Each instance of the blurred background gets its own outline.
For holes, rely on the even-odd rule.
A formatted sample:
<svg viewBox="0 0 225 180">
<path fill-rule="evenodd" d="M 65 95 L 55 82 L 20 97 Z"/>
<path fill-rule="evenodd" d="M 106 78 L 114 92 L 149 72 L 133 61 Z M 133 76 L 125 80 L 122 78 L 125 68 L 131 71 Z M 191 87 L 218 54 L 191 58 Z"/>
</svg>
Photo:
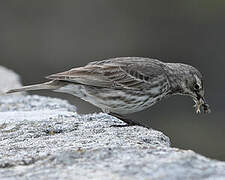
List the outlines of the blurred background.
<svg viewBox="0 0 225 180">
<path fill-rule="evenodd" d="M 22 0 L 18 1 L 8 0 L 0 2 L 0 64 L 12 69 L 21 75 L 22 81 L 26 85 L 45 81 L 44 77 L 50 74 L 67 70 L 74 67 L 82 66 L 91 61 L 107 59 L 111 57 L 130 56 L 153 57 L 168 62 L 180 62 L 192 65 L 199 69 L 204 76 L 206 96 L 213 112 L 208 115 L 196 115 L 194 112 L 192 99 L 184 96 L 175 96 L 162 101 L 145 111 L 130 116 L 134 119 L 146 122 L 153 128 L 161 131 L 171 138 L 172 146 L 187 149 L 191 149 L 209 157 L 225 161 L 225 94 L 225 63 L 224 59 L 225 55 L 225 0 L 190 0 L 186 1 L 174 0 L 167 1 L 163 0 L 132 0 L 78 0 L 74 1 L 66 0 Z M 82 114 L 100 111 L 97 108 L 72 96 L 46 91 L 37 91 L 31 93 L 55 97 L 65 98 L 78 107 L 78 112 Z"/>
</svg>

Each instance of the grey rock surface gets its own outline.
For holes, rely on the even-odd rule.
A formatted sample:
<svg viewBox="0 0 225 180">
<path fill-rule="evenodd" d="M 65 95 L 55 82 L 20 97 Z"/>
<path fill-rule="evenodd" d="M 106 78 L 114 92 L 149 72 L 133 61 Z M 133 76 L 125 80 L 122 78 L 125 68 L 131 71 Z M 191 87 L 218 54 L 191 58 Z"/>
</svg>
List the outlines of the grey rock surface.
<svg viewBox="0 0 225 180">
<path fill-rule="evenodd" d="M 9 69 L 2 66 L 0 66 L 0 95 L 5 92 L 11 89 L 17 88 L 22 86 L 21 84 L 19 75 L 18 75 L 13 71 Z M 24 94 L 22 93 L 16 93 L 19 94 Z"/>
<path fill-rule="evenodd" d="M 214 180 L 225 179 L 225 163 L 203 157 L 190 150 L 182 150 L 175 148 L 171 148 L 169 138 L 159 131 L 136 126 L 130 127 L 112 127 L 112 125 L 124 124 L 120 120 L 103 113 L 98 114 L 80 115 L 76 113 L 76 108 L 63 100 L 37 96 L 0 96 L 0 180 L 26 179 L 37 180 L 47 179 L 54 180 L 59 179 L 104 180 L 131 180 L 136 179 L 145 180 L 149 179 L 154 180 L 177 180 L 194 179 Z"/>
</svg>

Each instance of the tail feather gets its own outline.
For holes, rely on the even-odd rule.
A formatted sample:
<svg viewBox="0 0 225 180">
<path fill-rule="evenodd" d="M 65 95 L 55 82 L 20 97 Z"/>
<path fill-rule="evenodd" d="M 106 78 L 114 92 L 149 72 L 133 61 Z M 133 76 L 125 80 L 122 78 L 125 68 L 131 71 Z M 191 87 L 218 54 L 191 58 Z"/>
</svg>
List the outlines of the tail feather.
<svg viewBox="0 0 225 180">
<path fill-rule="evenodd" d="M 19 88 L 10 90 L 5 93 L 8 94 L 12 93 L 25 91 L 36 90 L 47 89 L 51 89 L 53 90 L 58 88 L 59 87 L 56 82 L 55 84 L 54 81 L 51 81 L 49 82 L 38 84 L 26 86 Z"/>
</svg>

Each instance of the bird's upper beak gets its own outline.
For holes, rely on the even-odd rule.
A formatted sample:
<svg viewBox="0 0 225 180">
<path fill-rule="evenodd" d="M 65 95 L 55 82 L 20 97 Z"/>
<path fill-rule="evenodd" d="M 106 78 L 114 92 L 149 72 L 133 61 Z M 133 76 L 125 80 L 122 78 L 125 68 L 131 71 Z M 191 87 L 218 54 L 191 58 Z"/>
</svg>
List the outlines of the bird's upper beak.
<svg viewBox="0 0 225 180">
<path fill-rule="evenodd" d="M 196 99 L 194 99 L 195 103 L 196 113 L 200 113 L 201 111 L 200 109 L 202 108 L 204 113 L 210 113 L 211 111 L 208 104 L 206 102 L 204 96 L 204 90 L 199 90 L 201 91 L 196 92 Z"/>
<path fill-rule="evenodd" d="M 196 91 L 196 96 L 197 100 L 201 100 L 200 99 L 204 100 L 204 90 L 199 90 L 201 91 Z"/>
</svg>

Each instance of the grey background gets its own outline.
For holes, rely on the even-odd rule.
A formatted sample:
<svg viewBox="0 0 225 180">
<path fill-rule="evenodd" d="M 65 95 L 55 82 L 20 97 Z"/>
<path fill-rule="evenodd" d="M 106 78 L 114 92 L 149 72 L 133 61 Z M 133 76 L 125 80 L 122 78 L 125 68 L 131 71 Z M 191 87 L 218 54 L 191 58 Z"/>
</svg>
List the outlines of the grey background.
<svg viewBox="0 0 225 180">
<path fill-rule="evenodd" d="M 148 122 L 152 128 L 160 130 L 170 137 L 173 146 L 192 150 L 212 158 L 225 160 L 225 143 L 224 96 L 225 88 L 224 55 L 225 41 L 224 37 L 225 27 L 225 0 L 190 0 L 186 1 L 160 0 L 155 1 L 147 0 L 80 0 L 73 1 L 65 0 L 22 0 L 18 1 L 9 0 L 0 2 L 0 65 L 13 69 L 21 75 L 24 84 L 31 84 L 45 81 L 44 76 L 69 69 L 73 67 L 82 66 L 90 61 L 122 56 L 134 56 L 153 57 L 168 62 L 181 62 L 193 65 L 203 73 L 206 87 L 206 96 L 213 112 L 209 115 L 198 115 L 194 114 L 192 99 L 184 96 L 171 97 L 157 104 L 150 109 L 130 116 L 137 120 Z M 49 92 L 38 91 L 37 94 L 66 98 L 78 107 L 78 112 L 87 113 L 99 111 L 91 105 L 69 95 L 65 95 Z"/>
</svg>

